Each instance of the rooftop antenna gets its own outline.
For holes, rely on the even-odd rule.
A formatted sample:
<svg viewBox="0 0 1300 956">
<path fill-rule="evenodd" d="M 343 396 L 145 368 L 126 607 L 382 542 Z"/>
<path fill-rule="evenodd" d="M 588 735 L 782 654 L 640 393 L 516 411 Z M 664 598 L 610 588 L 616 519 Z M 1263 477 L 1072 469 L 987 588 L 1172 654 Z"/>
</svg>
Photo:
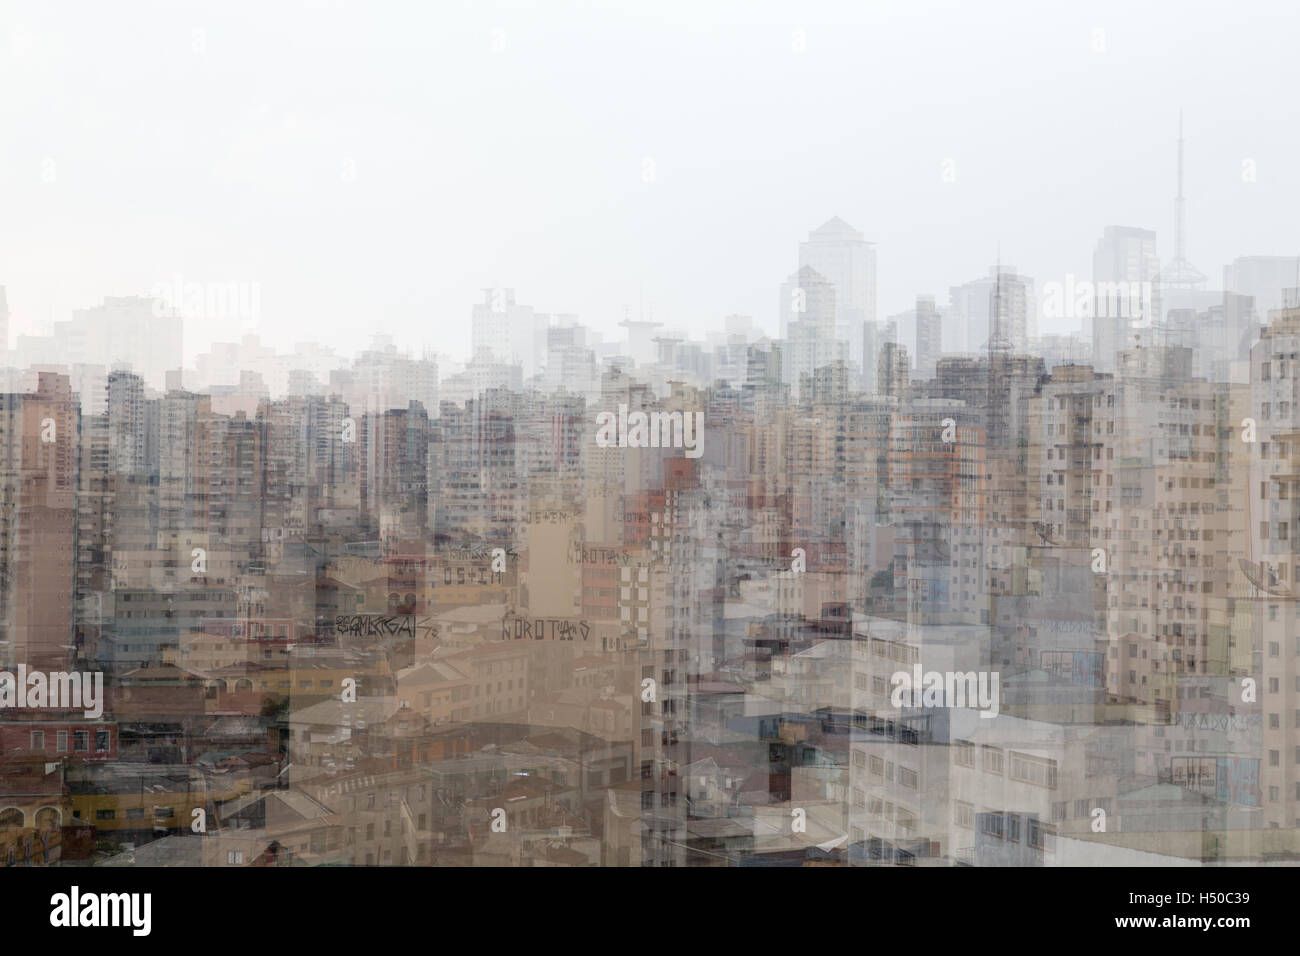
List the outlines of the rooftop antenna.
<svg viewBox="0 0 1300 956">
<path fill-rule="evenodd" d="M 990 320 L 988 347 L 990 351 L 999 350 L 1007 350 L 1011 349 L 1011 344 L 1004 332 L 1001 307 L 1001 280 L 1002 274 L 1000 258 L 1000 239 L 997 245 L 997 256 L 995 270 L 995 285 L 992 314 Z"/>
<path fill-rule="evenodd" d="M 1186 259 L 1184 174 L 1184 155 L 1183 114 L 1180 108 L 1179 123 L 1177 173 L 1177 184 L 1175 234 L 1175 254 L 1167 269 L 1168 274 L 1164 281 L 1166 285 L 1187 289 L 1202 285 L 1208 278 Z"/>
<path fill-rule="evenodd" d="M 1177 172 L 1176 221 L 1175 248 L 1175 262 L 1185 262 L 1185 207 L 1184 184 L 1184 155 L 1183 112 L 1180 108 L 1179 117 L 1179 126 Z"/>
<path fill-rule="evenodd" d="M 996 333 L 1000 341 L 1001 335 L 1001 276 L 1000 253 L 1000 241 L 999 239 L 996 246 L 995 275 L 994 318 Z"/>
</svg>

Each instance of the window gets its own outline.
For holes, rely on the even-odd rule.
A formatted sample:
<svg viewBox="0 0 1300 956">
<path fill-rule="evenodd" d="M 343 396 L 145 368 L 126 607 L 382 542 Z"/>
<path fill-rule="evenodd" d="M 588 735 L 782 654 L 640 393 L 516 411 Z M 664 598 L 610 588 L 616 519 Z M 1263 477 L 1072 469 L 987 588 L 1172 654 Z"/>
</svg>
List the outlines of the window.
<svg viewBox="0 0 1300 956">
<path fill-rule="evenodd" d="M 87 752 L 89 749 L 89 731 L 74 731 L 74 752 Z"/>
<path fill-rule="evenodd" d="M 955 810 L 954 821 L 956 825 L 968 828 L 974 828 L 974 808 L 972 804 L 960 801 L 955 802 Z"/>
<path fill-rule="evenodd" d="M 1012 751 L 1011 756 L 1010 778 L 1054 790 L 1057 785 L 1057 764 L 1054 759 L 1044 758 Z"/>
<path fill-rule="evenodd" d="M 979 817 L 979 829 L 981 833 L 999 839 L 1003 839 L 1005 831 L 1004 816 L 999 813 L 981 813 Z"/>
<path fill-rule="evenodd" d="M 957 749 L 955 757 L 955 761 L 958 765 L 968 767 L 974 767 L 975 759 L 975 749 L 974 744 L 969 741 L 958 740 L 955 745 Z"/>
<path fill-rule="evenodd" d="M 1043 829 L 1037 819 L 1031 819 L 1028 823 L 1028 838 L 1027 842 L 1031 847 L 1042 848 L 1043 844 Z"/>
<path fill-rule="evenodd" d="M 985 772 L 1001 775 L 1003 771 L 1004 760 L 1002 750 L 985 745 L 982 749 L 983 757 L 983 768 Z"/>
<path fill-rule="evenodd" d="M 30 736 L 31 738 L 31 749 L 34 751 L 44 751 L 45 747 L 45 735 L 44 731 L 32 731 Z"/>
</svg>

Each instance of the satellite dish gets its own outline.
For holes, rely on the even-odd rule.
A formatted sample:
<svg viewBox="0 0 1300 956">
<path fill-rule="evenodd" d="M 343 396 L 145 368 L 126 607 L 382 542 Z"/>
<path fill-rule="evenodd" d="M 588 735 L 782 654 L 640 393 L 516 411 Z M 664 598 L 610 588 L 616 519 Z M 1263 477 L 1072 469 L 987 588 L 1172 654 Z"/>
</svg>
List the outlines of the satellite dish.
<svg viewBox="0 0 1300 956">
<path fill-rule="evenodd" d="M 1293 592 L 1289 587 L 1278 580 L 1275 566 L 1264 563 L 1257 565 L 1244 559 L 1239 559 L 1239 566 L 1241 570 L 1254 587 L 1271 595 L 1288 598 L 1293 597 Z"/>
<path fill-rule="evenodd" d="M 817 845 L 818 849 L 827 852 L 844 842 L 847 838 L 847 835 L 841 835 L 840 837 Z"/>
</svg>

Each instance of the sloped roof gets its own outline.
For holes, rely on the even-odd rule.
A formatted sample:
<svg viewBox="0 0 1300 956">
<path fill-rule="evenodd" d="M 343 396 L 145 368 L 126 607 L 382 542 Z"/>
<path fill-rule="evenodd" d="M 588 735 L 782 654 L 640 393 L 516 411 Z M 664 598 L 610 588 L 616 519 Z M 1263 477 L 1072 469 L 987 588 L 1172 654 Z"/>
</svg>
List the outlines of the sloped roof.
<svg viewBox="0 0 1300 956">
<path fill-rule="evenodd" d="M 221 818 L 228 819 L 264 801 L 267 821 L 273 824 L 280 824 L 319 819 L 330 816 L 334 812 L 302 791 L 293 790 L 281 791 L 277 790 L 259 794 L 252 794 L 221 806 Z"/>
<path fill-rule="evenodd" d="M 834 216 L 821 226 L 810 232 L 810 239 L 823 240 L 843 239 L 863 241 L 863 234 L 838 216 Z"/>
</svg>

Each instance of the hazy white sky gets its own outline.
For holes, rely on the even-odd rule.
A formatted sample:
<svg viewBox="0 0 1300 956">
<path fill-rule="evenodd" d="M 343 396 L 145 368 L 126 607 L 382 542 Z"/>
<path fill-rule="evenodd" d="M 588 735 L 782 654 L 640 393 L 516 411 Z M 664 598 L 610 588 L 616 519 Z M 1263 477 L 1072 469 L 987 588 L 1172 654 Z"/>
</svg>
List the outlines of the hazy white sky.
<svg viewBox="0 0 1300 956">
<path fill-rule="evenodd" d="M 484 286 L 514 286 L 519 300 L 610 331 L 643 289 L 659 320 L 701 331 L 740 311 L 775 332 L 778 283 L 795 268 L 797 241 L 835 214 L 877 242 L 880 318 L 984 273 L 997 254 L 1039 280 L 1091 272 L 1091 247 L 1109 222 L 1157 229 L 1163 259 L 1171 254 L 1178 108 L 1186 110 L 1189 258 L 1214 279 L 1236 254 L 1300 254 L 1294 216 L 1300 208 L 1297 17 L 1294 3 L 925 2 L 363 3 L 353 0 L 181 3 L 0 1 L 0 285 L 7 286 L 14 332 L 36 330 L 108 295 L 145 294 L 161 280 L 260 282 L 263 338 L 282 346 L 312 338 L 351 352 L 377 331 L 459 356 L 469 351 L 469 311 Z M 230 329 L 187 327 L 187 356 Z M 1242 182 L 1242 160 L 1255 161 L 1257 182 Z M 943 160 L 955 161 L 956 183 L 942 182 Z M 1093 52 L 1093 30 L 1104 30 L 1105 53 Z"/>
</svg>

